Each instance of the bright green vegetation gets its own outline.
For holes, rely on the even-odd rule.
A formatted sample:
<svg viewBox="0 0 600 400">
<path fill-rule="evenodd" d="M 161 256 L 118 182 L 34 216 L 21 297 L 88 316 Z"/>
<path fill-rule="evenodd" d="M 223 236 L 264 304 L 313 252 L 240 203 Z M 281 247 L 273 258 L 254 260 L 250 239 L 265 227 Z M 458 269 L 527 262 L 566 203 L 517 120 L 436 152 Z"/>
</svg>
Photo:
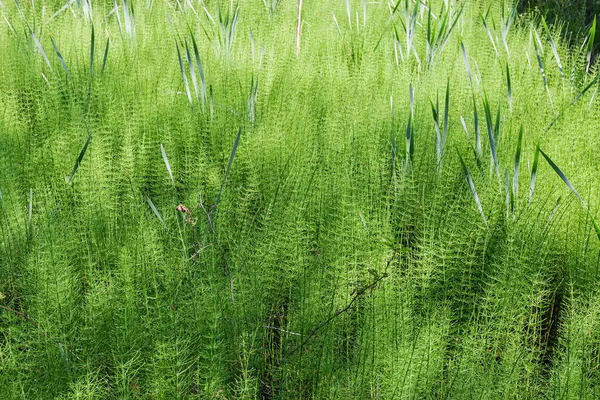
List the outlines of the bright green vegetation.
<svg viewBox="0 0 600 400">
<path fill-rule="evenodd" d="M 251 0 L 235 3 L 214 0 L 77 2 L 1 2 L 0 32 L 0 398 L 200 398 L 217 399 L 584 398 L 600 398 L 600 242 L 593 217 L 597 217 L 599 190 L 600 113 L 596 67 L 589 56 L 595 30 L 573 49 L 542 22 L 514 15 L 511 3 L 463 1 L 303 1 L 300 42 L 297 37 L 298 6 L 295 1 Z"/>
</svg>

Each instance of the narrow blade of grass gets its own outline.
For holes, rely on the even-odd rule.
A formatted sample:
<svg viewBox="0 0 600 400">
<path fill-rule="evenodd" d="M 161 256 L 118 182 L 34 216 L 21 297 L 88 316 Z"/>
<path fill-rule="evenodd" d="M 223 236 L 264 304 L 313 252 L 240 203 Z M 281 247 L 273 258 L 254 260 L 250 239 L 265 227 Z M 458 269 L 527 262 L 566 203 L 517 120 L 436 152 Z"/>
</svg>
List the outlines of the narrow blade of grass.
<svg viewBox="0 0 600 400">
<path fill-rule="evenodd" d="M 488 226 L 487 222 L 482 206 L 481 202 L 478 195 L 473 181 L 470 173 L 460 153 L 458 153 L 459 159 L 464 173 L 478 210 L 481 215 L 485 225 Z"/>
<path fill-rule="evenodd" d="M 510 73 L 508 62 L 506 64 L 506 71 L 507 87 L 507 91 L 509 106 L 510 112 L 514 111 L 513 110 L 512 101 L 512 91 Z"/>
<path fill-rule="evenodd" d="M 494 129 L 492 123 L 491 113 L 488 99 L 486 94 L 484 90 L 484 109 L 485 115 L 488 134 L 489 143 L 491 154 L 492 160 L 497 173 L 499 175 L 499 168 L 496 149 L 496 143 Z"/>
<path fill-rule="evenodd" d="M 70 81 L 70 74 L 65 61 L 56 44 L 52 38 L 51 37 L 51 42 L 57 55 L 66 74 L 67 80 Z"/>
<path fill-rule="evenodd" d="M 92 137 L 92 134 L 90 133 L 87 138 L 81 151 L 80 151 L 79 155 L 76 160 L 75 164 L 67 182 L 65 189 L 68 189 L 69 186 L 73 180 L 75 175 L 86 152 Z"/>
<path fill-rule="evenodd" d="M 148 204 L 155 215 L 164 227 L 166 227 L 166 225 L 160 213 L 148 195 L 146 195 L 145 198 Z"/>
<path fill-rule="evenodd" d="M 587 204 L 572 184 L 568 178 L 560 169 L 550 158 L 546 153 L 537 146 L 537 149 L 539 152 L 545 159 L 555 172 L 563 181 L 567 186 L 575 195 L 579 200 L 582 205 L 590 217 L 597 235 L 598 239 L 600 239 L 600 228 L 591 214 Z"/>
<path fill-rule="evenodd" d="M 514 165 L 513 188 L 513 197 L 515 200 L 515 202 L 518 197 L 519 179 L 519 172 L 522 146 L 523 128 L 521 125 L 519 132 L 517 143 L 517 146 L 514 159 Z"/>
<path fill-rule="evenodd" d="M 171 181 L 174 187 L 174 185 L 175 185 L 173 176 L 171 166 L 169 161 L 165 150 L 162 144 L 160 146 L 162 156 Z"/>
<path fill-rule="evenodd" d="M 481 18 L 483 22 L 483 25 L 486 31 L 488 37 L 491 43 L 495 53 L 498 58 L 498 54 L 499 55 L 497 50 L 496 45 L 490 30 L 487 24 L 486 18 L 482 15 L 481 14 Z"/>
<path fill-rule="evenodd" d="M 184 85 L 190 106 L 193 111 L 193 102 L 190 90 L 186 73 L 184 67 L 179 47 L 178 43 L 176 41 L 176 46 L 178 59 L 181 73 L 183 79 Z"/>
<path fill-rule="evenodd" d="M 596 17 L 595 15 L 591 26 L 588 33 L 588 38 L 587 57 L 586 55 L 587 62 L 586 69 L 586 73 L 589 73 L 589 70 L 591 66 L 593 49 L 594 49 L 595 40 L 596 24 Z"/>
<path fill-rule="evenodd" d="M 189 28 L 189 32 L 191 37 L 193 50 L 195 55 L 196 65 L 197 65 L 200 78 L 201 88 L 201 97 L 203 110 L 204 110 L 204 106 L 207 98 L 206 85 L 204 73 L 202 64 L 197 45 L 193 32 Z"/>
<path fill-rule="evenodd" d="M 42 56 L 45 62 L 49 68 L 52 73 L 53 69 L 47 56 L 41 44 L 34 33 L 33 32 L 29 27 L 30 36 L 31 36 L 38 50 Z"/>
<path fill-rule="evenodd" d="M 556 45 L 552 37 L 550 30 L 547 25 L 544 19 L 545 18 L 542 18 L 541 23 L 545 29 L 546 34 L 551 46 L 552 51 L 561 75 L 561 79 L 564 78 L 563 69 L 563 68 L 560 57 L 558 53 Z"/>
<path fill-rule="evenodd" d="M 477 108 L 477 104 L 476 99 L 474 94 L 472 95 L 473 103 L 474 122 L 475 144 L 477 155 L 477 156 L 480 160 L 482 154 L 481 137 L 479 121 L 478 113 Z"/>
<path fill-rule="evenodd" d="M 240 126 L 231 152 L 227 168 L 224 177 L 223 182 L 219 191 L 216 201 L 211 210 L 210 215 L 212 216 L 213 213 L 217 208 L 220 201 L 220 198 L 232 165 L 235 157 L 240 140 L 242 132 L 242 127 Z"/>
<path fill-rule="evenodd" d="M 535 187 L 539 158 L 539 145 L 536 145 L 536 149 L 534 155 L 534 159 L 532 167 L 531 177 L 530 181 L 530 185 L 529 200 L 528 199 L 529 204 L 531 203 Z"/>
<path fill-rule="evenodd" d="M 440 167 L 443 149 L 443 143 L 442 135 L 439 124 L 439 115 L 438 111 L 439 107 L 439 102 L 436 101 L 436 104 L 434 104 L 431 99 L 430 102 L 434 123 L 435 130 L 436 134 L 436 153 L 438 165 L 438 169 Z"/>
<path fill-rule="evenodd" d="M 187 40 L 184 40 L 185 49 L 186 57 L 194 90 L 197 101 L 200 101 L 199 94 L 198 84 L 195 69 L 192 60 L 188 45 Z"/>
<path fill-rule="evenodd" d="M 450 95 L 449 90 L 449 79 L 448 77 L 445 95 L 445 99 L 444 120 L 444 131 L 443 144 L 444 148 L 447 140 L 448 127 L 449 107 L 449 99 Z"/>
<path fill-rule="evenodd" d="M 460 45 L 461 47 L 463 57 L 468 77 L 471 87 L 473 87 L 473 84 L 471 71 L 468 59 L 466 52 L 466 50 L 462 41 L 461 41 Z"/>
<path fill-rule="evenodd" d="M 107 39 L 102 64 L 101 73 L 104 74 L 105 68 L 106 65 L 109 48 L 110 39 L 108 37 Z"/>
</svg>

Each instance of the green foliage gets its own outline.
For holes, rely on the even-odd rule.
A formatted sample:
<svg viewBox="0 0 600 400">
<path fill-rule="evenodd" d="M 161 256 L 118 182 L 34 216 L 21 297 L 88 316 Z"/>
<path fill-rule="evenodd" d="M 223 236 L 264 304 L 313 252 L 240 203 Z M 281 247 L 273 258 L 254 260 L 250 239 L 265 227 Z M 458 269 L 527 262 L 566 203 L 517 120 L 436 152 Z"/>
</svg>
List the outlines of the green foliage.
<svg viewBox="0 0 600 400">
<path fill-rule="evenodd" d="M 598 134 L 598 73 L 589 51 L 591 19 L 585 44 L 570 48 L 556 26 L 518 16 L 513 3 L 434 0 L 304 2 L 300 18 L 301 52 L 296 53 L 298 3 L 291 1 L 80 2 L 0 2 L 0 268 L 0 398 L 215 398 L 219 399 L 572 398 L 600 398 L 598 272 Z"/>
</svg>

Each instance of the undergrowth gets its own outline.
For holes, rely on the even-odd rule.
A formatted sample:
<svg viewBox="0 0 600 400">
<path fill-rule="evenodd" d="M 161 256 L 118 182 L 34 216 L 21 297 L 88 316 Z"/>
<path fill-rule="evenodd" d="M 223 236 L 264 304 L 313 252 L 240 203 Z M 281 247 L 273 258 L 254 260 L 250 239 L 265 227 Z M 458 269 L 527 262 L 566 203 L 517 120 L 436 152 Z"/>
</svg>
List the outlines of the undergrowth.
<svg viewBox="0 0 600 400">
<path fill-rule="evenodd" d="M 592 30 L 583 44 L 569 47 L 558 32 L 531 15 L 518 15 L 512 3 L 443 0 L 373 2 L 349 0 L 295 3 L 291 1 L 93 1 L 0 3 L 0 337 L 0 398 L 213 398 L 220 399 L 381 398 L 597 398 L 600 394 L 600 304 L 597 298 L 600 232 L 596 223 L 598 191 L 598 74 L 591 55 Z"/>
</svg>

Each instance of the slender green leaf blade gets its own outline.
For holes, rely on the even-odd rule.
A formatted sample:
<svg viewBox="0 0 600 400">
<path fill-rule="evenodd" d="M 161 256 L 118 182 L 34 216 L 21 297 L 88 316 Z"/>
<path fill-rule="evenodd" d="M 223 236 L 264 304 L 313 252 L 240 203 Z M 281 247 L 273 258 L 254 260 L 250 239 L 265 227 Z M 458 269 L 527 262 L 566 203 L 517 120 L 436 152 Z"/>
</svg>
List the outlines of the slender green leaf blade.
<svg viewBox="0 0 600 400">
<path fill-rule="evenodd" d="M 67 189 L 73 180 L 75 175 L 86 152 L 92 137 L 92 136 L 91 132 L 87 137 L 87 138 L 82 149 L 79 154 L 79 155 L 76 160 L 75 164 L 67 182 L 65 189 Z"/>
</svg>

